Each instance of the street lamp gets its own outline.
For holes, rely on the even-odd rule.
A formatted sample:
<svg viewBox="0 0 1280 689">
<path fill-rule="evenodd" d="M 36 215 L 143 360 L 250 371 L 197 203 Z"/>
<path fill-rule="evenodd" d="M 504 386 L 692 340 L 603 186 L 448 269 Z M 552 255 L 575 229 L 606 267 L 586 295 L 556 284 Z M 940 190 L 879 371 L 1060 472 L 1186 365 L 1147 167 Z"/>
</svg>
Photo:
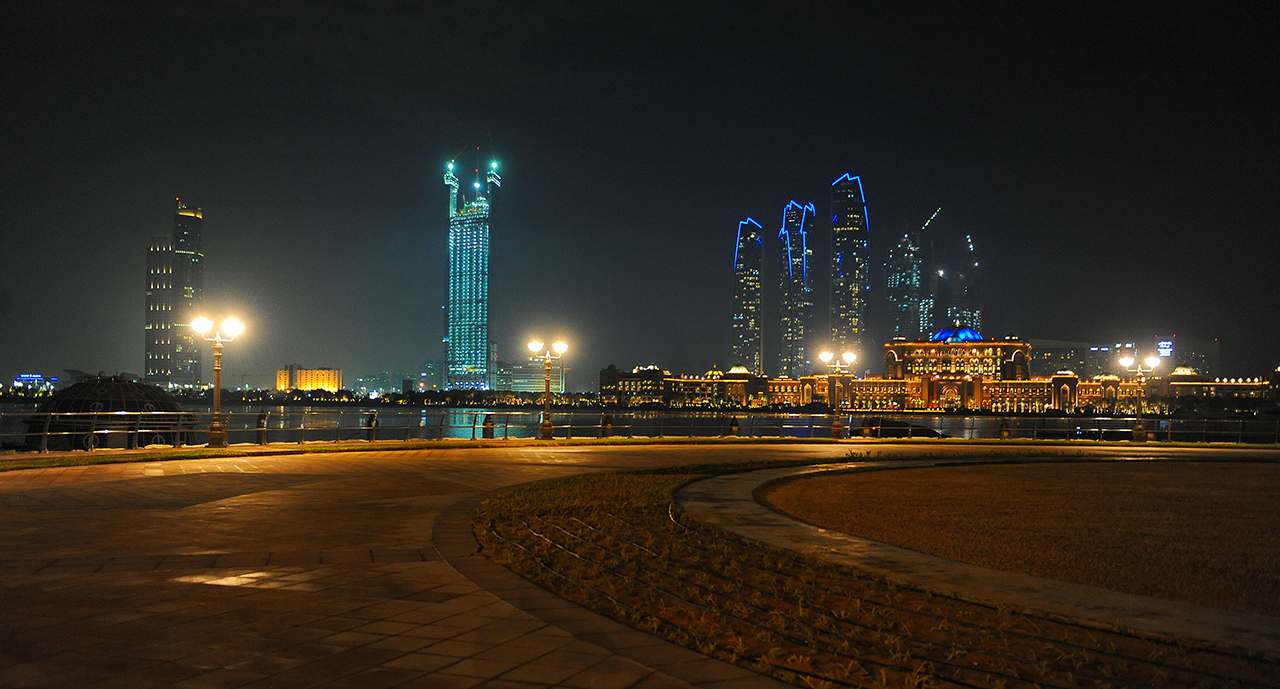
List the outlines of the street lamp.
<svg viewBox="0 0 1280 689">
<path fill-rule="evenodd" d="M 1137 406 L 1137 417 L 1133 431 L 1134 441 L 1146 441 L 1146 433 L 1142 423 L 1142 418 L 1145 390 L 1145 374 L 1153 372 L 1160 362 L 1160 358 L 1155 356 L 1148 357 L 1139 364 L 1133 356 L 1126 356 L 1117 360 L 1125 370 L 1136 374 L 1139 387 L 1139 400 Z"/>
<path fill-rule="evenodd" d="M 819 354 L 819 359 L 830 368 L 827 379 L 827 396 L 828 402 L 834 414 L 834 419 L 832 425 L 832 437 L 838 439 L 843 436 L 843 425 L 840 419 L 841 396 L 835 395 L 835 388 L 840 382 L 832 380 L 832 374 L 837 375 L 844 373 L 843 369 L 853 364 L 857 357 L 855 353 L 846 351 L 838 360 L 832 352 L 825 351 Z"/>
<path fill-rule="evenodd" d="M 557 342 L 543 352 L 544 342 L 534 340 L 529 342 L 527 346 L 534 356 L 543 360 L 545 369 L 545 390 L 544 413 L 541 429 L 542 439 L 551 439 L 553 434 L 553 427 L 550 417 L 550 406 L 551 394 L 550 387 L 551 361 L 560 358 L 568 350 L 568 345 L 563 342 Z"/>
<path fill-rule="evenodd" d="M 208 434 L 208 447 L 227 448 L 227 433 L 220 416 L 220 392 L 221 356 L 224 343 L 231 341 L 243 331 L 243 324 L 235 318 L 228 318 L 223 321 L 219 329 L 211 336 L 206 334 L 213 326 L 213 322 L 202 316 L 192 321 L 191 326 L 204 340 L 213 342 L 214 364 L 214 404 L 213 415 Z"/>
</svg>

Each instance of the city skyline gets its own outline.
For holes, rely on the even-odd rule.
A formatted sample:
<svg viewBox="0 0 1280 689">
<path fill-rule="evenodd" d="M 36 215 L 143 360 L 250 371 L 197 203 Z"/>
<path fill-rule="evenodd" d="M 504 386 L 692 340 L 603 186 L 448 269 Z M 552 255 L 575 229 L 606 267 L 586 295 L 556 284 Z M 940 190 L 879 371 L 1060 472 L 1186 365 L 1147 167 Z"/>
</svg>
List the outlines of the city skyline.
<svg viewBox="0 0 1280 689">
<path fill-rule="evenodd" d="M 1147 341 L 1166 334 L 1220 341 L 1223 374 L 1257 376 L 1280 365 L 1280 346 L 1269 333 L 1280 312 L 1270 208 L 1277 186 L 1274 69 L 1264 57 L 1265 25 L 1240 14 L 1217 14 L 1194 26 L 1132 10 L 854 7 L 729 12 L 712 5 L 636 10 L 606 7 L 568 15 L 531 6 L 457 19 L 440 10 L 288 6 L 249 11 L 121 5 L 101 9 L 20 7 L 4 16 L 5 131 L 0 223 L 8 263 L 0 278 L 0 376 L 78 369 L 143 373 L 138 334 L 147 305 L 139 284 L 148 238 L 169 230 L 175 196 L 203 208 L 205 308 L 212 319 L 236 314 L 247 329 L 225 352 L 225 385 L 269 385 L 277 367 L 295 362 L 350 371 L 411 371 L 442 354 L 447 256 L 438 189 L 441 166 L 476 142 L 500 160 L 513 193 L 504 193 L 490 251 L 490 338 L 507 361 L 534 335 L 568 341 L 571 385 L 587 389 L 596 370 L 652 363 L 683 372 L 726 366 L 732 343 L 731 227 L 749 215 L 773 232 L 779 203 L 826 203 L 833 178 L 857 173 L 871 201 L 868 323 L 885 328 L 883 258 L 900 232 L 920 227 L 940 205 L 939 231 L 973 238 L 981 259 L 983 334 L 1092 342 Z M 473 65 L 481 79 L 440 70 L 476 45 L 485 45 Z M 813 247 L 816 278 L 829 280 L 824 244 Z"/>
</svg>

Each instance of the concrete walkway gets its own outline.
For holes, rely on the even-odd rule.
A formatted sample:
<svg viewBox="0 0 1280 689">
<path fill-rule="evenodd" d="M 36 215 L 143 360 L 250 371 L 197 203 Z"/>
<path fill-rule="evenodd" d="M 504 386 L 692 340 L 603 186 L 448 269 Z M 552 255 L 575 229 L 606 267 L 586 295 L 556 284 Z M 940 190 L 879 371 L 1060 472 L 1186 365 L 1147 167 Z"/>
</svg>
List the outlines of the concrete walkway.
<svg viewBox="0 0 1280 689">
<path fill-rule="evenodd" d="M 754 500 L 755 491 L 768 482 L 831 472 L 897 470 L 944 465 L 955 461 L 942 459 L 853 462 L 812 467 L 793 467 L 717 477 L 690 484 L 677 493 L 677 500 L 690 517 L 770 545 L 802 552 L 825 560 L 864 569 L 899 581 L 915 583 L 938 591 L 1025 609 L 1045 611 L 1076 619 L 1083 619 L 1210 642 L 1215 644 L 1280 655 L 1280 618 L 1218 609 L 990 569 L 941 558 L 809 525 L 773 511 Z"/>
</svg>

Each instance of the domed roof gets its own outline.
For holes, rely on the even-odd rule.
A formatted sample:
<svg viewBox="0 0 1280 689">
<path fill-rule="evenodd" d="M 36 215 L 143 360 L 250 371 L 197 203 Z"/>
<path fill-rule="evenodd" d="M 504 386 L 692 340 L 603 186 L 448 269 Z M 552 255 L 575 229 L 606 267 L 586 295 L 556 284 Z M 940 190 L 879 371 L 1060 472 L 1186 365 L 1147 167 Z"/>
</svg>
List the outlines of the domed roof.
<svg viewBox="0 0 1280 689">
<path fill-rule="evenodd" d="M 39 406 L 37 411 L 43 413 L 105 413 L 118 411 L 139 412 L 153 411 L 170 412 L 182 411 L 180 405 L 162 389 L 156 386 L 100 374 L 98 377 L 77 383 L 54 394 Z"/>
<path fill-rule="evenodd" d="M 974 330 L 969 328 L 962 328 L 958 326 L 954 328 L 943 328 L 934 333 L 929 337 L 928 341 L 933 342 L 953 343 L 976 342 L 982 342 L 984 339 L 981 334 Z"/>
</svg>

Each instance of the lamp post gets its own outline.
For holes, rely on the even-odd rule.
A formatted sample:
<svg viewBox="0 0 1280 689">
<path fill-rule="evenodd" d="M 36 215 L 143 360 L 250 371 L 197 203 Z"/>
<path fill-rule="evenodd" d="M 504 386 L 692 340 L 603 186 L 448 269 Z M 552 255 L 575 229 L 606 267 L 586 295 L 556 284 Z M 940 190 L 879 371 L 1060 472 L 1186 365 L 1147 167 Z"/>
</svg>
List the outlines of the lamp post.
<svg viewBox="0 0 1280 689">
<path fill-rule="evenodd" d="M 843 369 L 853 364 L 858 356 L 852 352 L 845 352 L 838 360 L 832 352 L 825 351 L 819 354 L 819 359 L 828 366 L 829 371 L 827 379 L 827 397 L 834 414 L 834 418 L 831 429 L 833 438 L 840 439 L 843 435 L 843 425 L 840 419 L 840 400 L 835 396 L 832 378 L 832 371 L 836 376 L 845 373 Z"/>
<path fill-rule="evenodd" d="M 214 326 L 211 320 L 199 316 L 191 323 L 191 327 L 205 340 L 213 342 L 214 364 L 214 407 L 208 435 L 208 447 L 223 448 L 227 447 L 227 433 L 221 419 L 220 408 L 220 392 L 221 356 L 224 343 L 231 341 L 243 331 L 243 324 L 235 318 L 226 318 L 212 336 L 206 334 Z"/>
<path fill-rule="evenodd" d="M 541 426 L 541 434 L 543 439 L 552 439 L 554 429 L 550 417 L 550 405 L 551 395 L 550 384 L 551 362 L 560 358 L 568 350 L 568 345 L 563 342 L 556 342 L 543 352 L 544 342 L 534 340 L 528 343 L 529 350 L 534 354 L 534 358 L 543 359 L 545 376 L 544 414 Z"/>
<path fill-rule="evenodd" d="M 1119 362 L 1124 369 L 1135 374 L 1139 385 L 1139 397 L 1137 407 L 1137 417 L 1133 431 L 1134 441 L 1145 441 L 1147 436 L 1142 423 L 1142 419 L 1145 391 L 1145 374 L 1153 372 L 1160 362 L 1159 357 L 1151 356 L 1139 363 L 1134 357 L 1127 356 L 1120 358 Z"/>
</svg>

